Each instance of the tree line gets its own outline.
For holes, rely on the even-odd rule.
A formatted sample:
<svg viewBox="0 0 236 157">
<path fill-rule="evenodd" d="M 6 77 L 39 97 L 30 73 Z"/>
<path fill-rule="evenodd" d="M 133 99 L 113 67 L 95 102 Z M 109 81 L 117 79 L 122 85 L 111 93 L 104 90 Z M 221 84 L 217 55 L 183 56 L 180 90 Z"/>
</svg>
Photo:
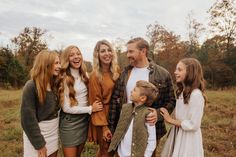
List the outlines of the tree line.
<svg viewBox="0 0 236 157">
<path fill-rule="evenodd" d="M 173 75 L 177 63 L 181 58 L 188 57 L 193 57 L 198 59 L 201 63 L 203 67 L 206 80 L 209 88 L 222 88 L 236 85 L 236 13 L 235 0 L 217 0 L 208 11 L 209 18 L 208 25 L 206 28 L 194 18 L 191 12 L 187 17 L 188 22 L 187 25 L 188 40 L 182 40 L 179 35 L 168 29 L 157 22 L 156 22 L 147 26 L 146 35 L 150 42 L 150 46 L 149 57 L 155 62 L 163 66 Z M 41 50 L 48 48 L 47 42 L 43 40 L 47 31 L 43 29 L 35 27 L 30 28 L 26 27 L 19 35 L 11 39 L 11 43 L 15 46 L 11 48 L 8 46 L 4 47 L 0 47 L 0 87 L 21 87 L 29 77 L 29 72 L 32 66 L 34 58 Z M 128 63 L 126 53 L 121 50 L 125 42 L 120 38 L 113 42 L 115 48 L 118 55 L 118 62 L 122 70 Z M 93 71 L 91 62 L 85 61 L 89 72 Z M 203 34 L 207 34 L 207 38 L 201 43 L 200 40 Z M 56 50 L 59 53 L 63 50 Z"/>
<path fill-rule="evenodd" d="M 176 65 L 180 59 L 187 57 L 193 57 L 198 59 L 201 63 L 203 67 L 204 71 L 204 76 L 207 82 L 207 88 L 223 88 L 236 85 L 236 11 L 235 0 L 217 0 L 211 7 L 208 11 L 209 19 L 207 28 L 206 28 L 194 18 L 191 12 L 187 17 L 187 28 L 188 40 L 181 40 L 180 36 L 169 30 L 165 27 L 156 22 L 147 26 L 147 30 L 146 34 L 149 39 L 150 43 L 150 48 L 149 57 L 153 59 L 156 63 L 161 65 L 167 69 L 171 73 L 173 78 L 174 73 Z M 129 62 L 126 59 L 125 54 L 119 52 L 122 46 L 118 44 L 115 48 L 118 50 L 119 62 L 122 68 Z M 201 36 L 207 34 L 207 38 L 200 43 Z"/>
</svg>

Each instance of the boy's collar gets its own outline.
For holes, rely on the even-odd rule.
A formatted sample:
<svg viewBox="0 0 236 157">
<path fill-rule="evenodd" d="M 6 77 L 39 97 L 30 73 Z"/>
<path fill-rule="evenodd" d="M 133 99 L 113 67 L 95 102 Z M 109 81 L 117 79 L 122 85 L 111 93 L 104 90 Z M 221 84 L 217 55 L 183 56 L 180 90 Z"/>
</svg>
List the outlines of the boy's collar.
<svg viewBox="0 0 236 157">
<path fill-rule="evenodd" d="M 143 106 L 147 106 L 146 103 L 139 105 L 135 105 L 132 101 L 132 105 L 135 109 L 138 108 L 139 108 Z"/>
</svg>

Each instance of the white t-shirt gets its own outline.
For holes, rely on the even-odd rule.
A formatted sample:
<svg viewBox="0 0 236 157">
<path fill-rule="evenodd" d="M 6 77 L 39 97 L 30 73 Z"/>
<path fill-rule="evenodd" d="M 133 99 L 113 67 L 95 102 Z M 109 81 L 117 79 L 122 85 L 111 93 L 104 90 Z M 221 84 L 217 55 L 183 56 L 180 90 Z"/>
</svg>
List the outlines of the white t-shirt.
<svg viewBox="0 0 236 157">
<path fill-rule="evenodd" d="M 134 88 L 136 86 L 136 82 L 140 80 L 150 81 L 149 80 L 149 74 L 150 70 L 149 72 L 148 67 L 140 68 L 138 68 L 134 67 L 131 72 L 126 87 L 127 99 L 127 103 L 131 103 L 130 98 L 131 92 Z"/>
<path fill-rule="evenodd" d="M 122 157 L 130 157 L 131 155 L 132 136 L 133 128 L 133 118 L 124 137 L 121 141 L 118 147 L 118 149 L 117 151 L 119 156 Z M 152 126 L 147 123 L 146 124 L 146 125 L 148 133 L 148 137 L 147 146 L 145 152 L 144 157 L 151 157 L 154 150 L 155 150 L 156 146 L 156 130 L 155 125 Z"/>
</svg>

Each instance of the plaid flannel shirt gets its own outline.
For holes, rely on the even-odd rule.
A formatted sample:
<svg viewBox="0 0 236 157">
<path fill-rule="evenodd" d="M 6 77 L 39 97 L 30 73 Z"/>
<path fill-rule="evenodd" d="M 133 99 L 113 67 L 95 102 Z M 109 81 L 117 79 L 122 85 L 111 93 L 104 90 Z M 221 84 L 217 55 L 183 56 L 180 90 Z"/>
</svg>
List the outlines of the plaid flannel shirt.
<svg viewBox="0 0 236 157">
<path fill-rule="evenodd" d="M 157 98 L 154 102 L 151 107 L 152 107 L 158 110 L 157 111 L 158 120 L 156 124 L 156 135 L 157 139 L 159 139 L 163 136 L 164 136 L 167 131 L 165 125 L 164 120 L 160 113 L 160 109 L 161 107 L 165 107 L 169 112 L 170 113 L 174 110 L 176 101 L 174 93 L 172 81 L 171 76 L 167 70 L 151 61 L 150 60 L 148 69 L 150 70 L 149 75 L 149 82 L 153 83 L 158 89 L 159 93 Z M 127 101 L 126 87 L 129 77 L 131 71 L 133 67 L 130 65 L 124 69 L 116 83 L 112 94 L 110 102 L 109 115 L 109 127 L 112 133 L 114 133 L 116 127 L 119 119 L 121 109 L 123 104 L 125 104 Z"/>
</svg>

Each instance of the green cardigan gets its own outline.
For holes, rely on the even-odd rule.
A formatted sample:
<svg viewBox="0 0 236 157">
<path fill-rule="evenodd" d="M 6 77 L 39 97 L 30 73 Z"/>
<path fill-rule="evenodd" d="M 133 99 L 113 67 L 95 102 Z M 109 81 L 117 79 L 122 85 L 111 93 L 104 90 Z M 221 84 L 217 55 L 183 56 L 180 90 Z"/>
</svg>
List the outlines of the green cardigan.
<svg viewBox="0 0 236 157">
<path fill-rule="evenodd" d="M 146 119 L 145 121 L 146 115 L 150 113 L 147 106 L 143 105 L 137 106 L 135 109 L 134 104 L 123 104 L 122 109 L 119 121 L 116 129 L 111 141 L 111 143 L 109 147 L 109 152 L 114 151 L 118 148 L 118 146 L 125 135 L 131 122 L 132 118 L 134 118 L 133 127 L 132 137 L 131 156 L 138 157 L 143 157 L 147 146 L 148 137 L 148 133 L 147 128 L 145 124 Z"/>
<path fill-rule="evenodd" d="M 45 101 L 43 105 L 40 105 L 38 99 L 36 86 L 33 80 L 28 80 L 23 89 L 22 101 L 21 106 L 21 124 L 23 129 L 29 140 L 36 150 L 40 149 L 41 148 L 46 144 L 45 140 L 40 131 L 39 125 L 38 124 L 40 121 L 51 120 L 57 117 L 58 117 L 59 104 L 57 96 L 51 91 L 47 91 Z"/>
</svg>

